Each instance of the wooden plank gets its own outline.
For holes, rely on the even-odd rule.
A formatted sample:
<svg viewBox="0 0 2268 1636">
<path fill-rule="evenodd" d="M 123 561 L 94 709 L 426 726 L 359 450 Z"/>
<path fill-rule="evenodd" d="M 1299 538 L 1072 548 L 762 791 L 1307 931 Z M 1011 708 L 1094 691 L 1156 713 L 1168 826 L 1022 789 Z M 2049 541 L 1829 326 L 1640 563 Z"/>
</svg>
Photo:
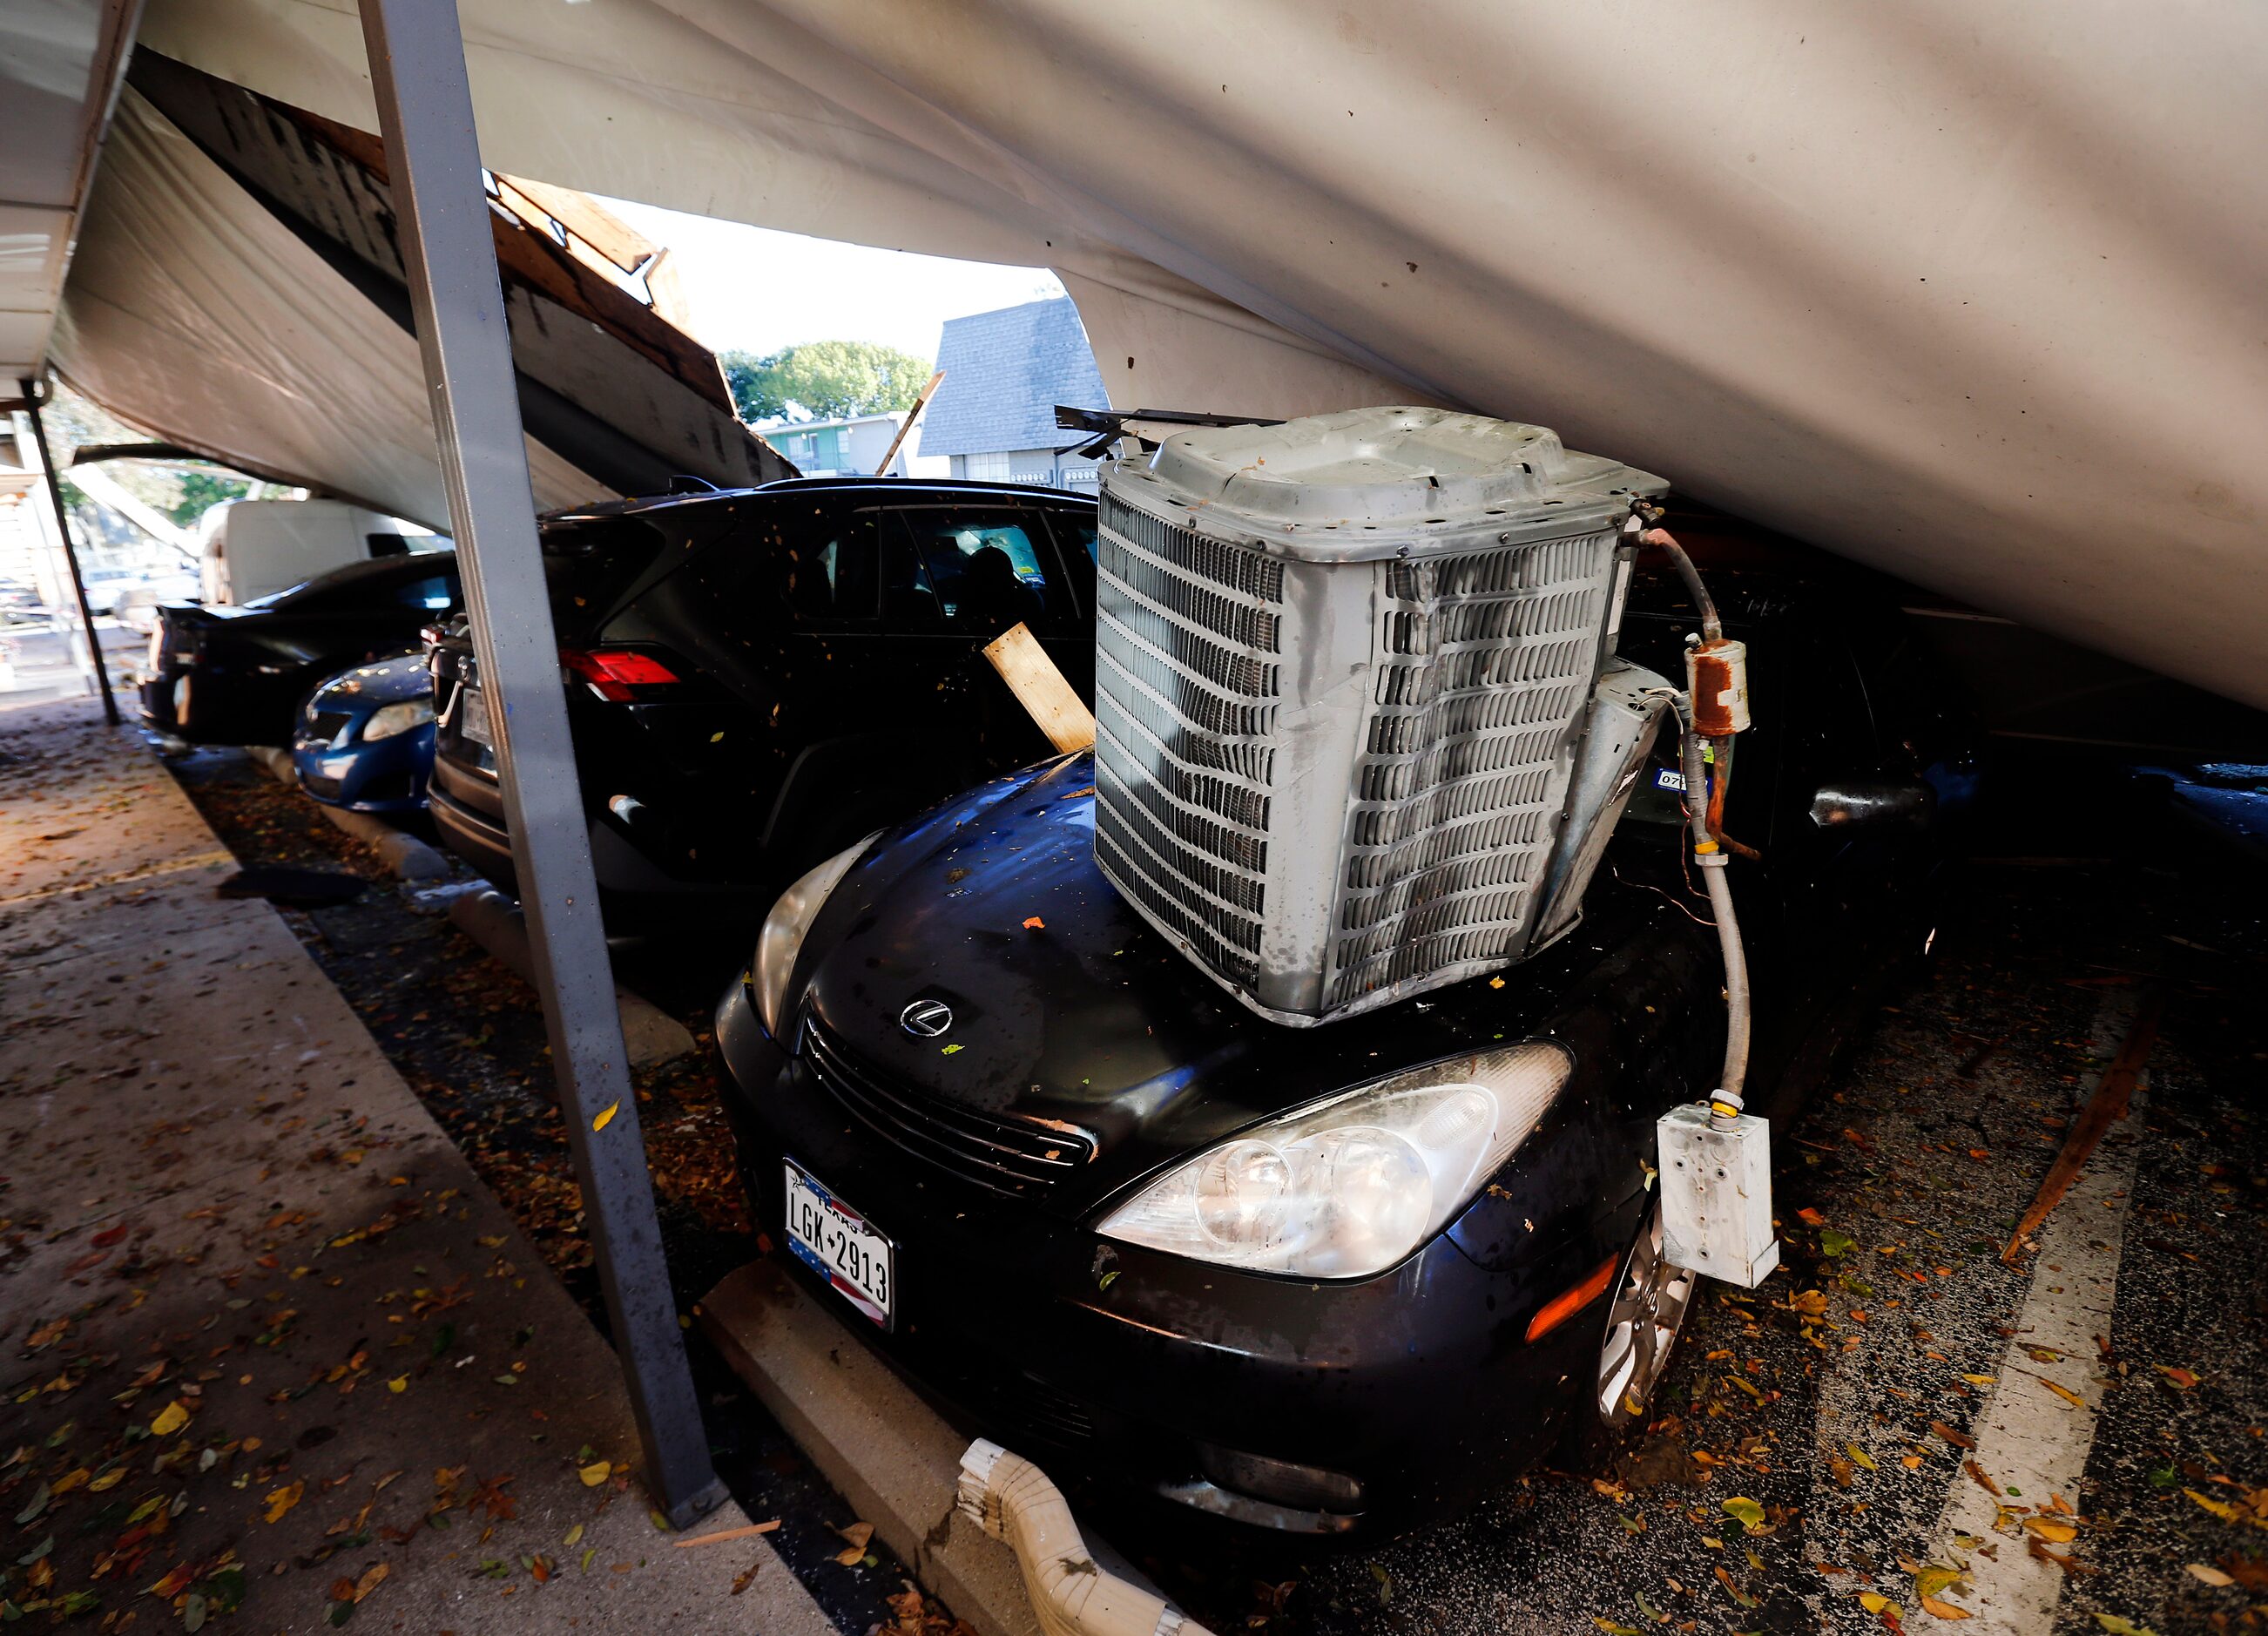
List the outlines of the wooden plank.
<svg viewBox="0 0 2268 1636">
<path fill-rule="evenodd" d="M 1058 753 L 1068 753 L 1090 748 L 1095 741 L 1096 719 L 1026 625 L 1020 622 L 983 648 L 983 652 Z"/>
<path fill-rule="evenodd" d="M 2152 987 L 2142 995 L 2130 1031 L 2078 1120 L 2073 1124 L 2037 1195 L 2019 1222 L 2001 1257 L 2006 1265 L 2017 1265 L 2027 1240 L 2036 1231 L 2074 1183 L 2110 1125 L 2125 1117 L 2137 1079 L 2154 1043 L 2164 1009 L 2164 991 Z"/>
<path fill-rule="evenodd" d="M 515 190 L 584 241 L 623 274 L 632 274 L 659 247 L 585 195 L 570 188 L 497 173 L 497 182 Z"/>
<path fill-rule="evenodd" d="M 909 409 L 875 471 L 875 475 L 887 475 L 889 467 L 905 439 L 924 412 L 929 402 L 945 378 L 946 372 L 940 369 L 934 372 Z"/>
</svg>

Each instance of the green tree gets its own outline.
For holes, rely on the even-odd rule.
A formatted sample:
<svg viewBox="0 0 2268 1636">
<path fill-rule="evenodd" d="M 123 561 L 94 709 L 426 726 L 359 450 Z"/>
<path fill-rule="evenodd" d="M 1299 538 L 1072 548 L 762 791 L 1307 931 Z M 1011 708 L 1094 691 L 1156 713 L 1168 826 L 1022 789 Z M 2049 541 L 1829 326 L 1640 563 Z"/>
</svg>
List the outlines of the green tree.
<svg viewBox="0 0 2268 1636">
<path fill-rule="evenodd" d="M 740 416 L 749 422 L 782 417 L 829 419 L 909 409 L 932 369 L 932 362 L 885 346 L 862 342 L 830 341 L 801 344 L 762 357 L 738 350 L 721 354 L 720 362 Z"/>
</svg>

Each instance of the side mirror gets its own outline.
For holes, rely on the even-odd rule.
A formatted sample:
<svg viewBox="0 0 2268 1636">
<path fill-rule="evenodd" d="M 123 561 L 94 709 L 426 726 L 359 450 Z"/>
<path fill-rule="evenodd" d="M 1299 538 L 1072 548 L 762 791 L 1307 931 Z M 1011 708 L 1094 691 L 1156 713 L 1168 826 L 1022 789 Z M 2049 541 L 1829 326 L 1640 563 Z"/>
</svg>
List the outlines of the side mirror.
<svg viewBox="0 0 2268 1636">
<path fill-rule="evenodd" d="M 1837 780 L 1817 789 L 1808 812 L 1813 821 L 1822 830 L 1835 830 L 1855 827 L 1926 829 L 1933 822 L 1938 800 L 1933 786 L 1918 781 Z"/>
</svg>

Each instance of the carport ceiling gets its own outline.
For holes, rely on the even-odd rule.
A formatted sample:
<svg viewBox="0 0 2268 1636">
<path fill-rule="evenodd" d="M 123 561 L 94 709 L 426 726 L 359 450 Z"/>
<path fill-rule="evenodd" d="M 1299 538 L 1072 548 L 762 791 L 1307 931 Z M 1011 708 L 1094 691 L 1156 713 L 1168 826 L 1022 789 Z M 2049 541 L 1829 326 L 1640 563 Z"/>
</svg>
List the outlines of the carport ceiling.
<svg viewBox="0 0 2268 1636">
<path fill-rule="evenodd" d="M 141 11 L 140 0 L 38 0 L 0 7 L 0 389 L 12 398 L 14 381 L 37 373 L 45 357 L 99 145 L 121 85 L 127 50 Z"/>
</svg>

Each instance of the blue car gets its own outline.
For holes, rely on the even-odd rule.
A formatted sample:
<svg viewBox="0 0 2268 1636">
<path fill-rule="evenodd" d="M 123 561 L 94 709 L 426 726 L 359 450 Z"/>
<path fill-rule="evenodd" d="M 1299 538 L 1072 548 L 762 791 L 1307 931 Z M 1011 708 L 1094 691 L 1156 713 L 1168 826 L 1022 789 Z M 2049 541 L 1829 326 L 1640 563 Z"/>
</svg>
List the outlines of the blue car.
<svg viewBox="0 0 2268 1636">
<path fill-rule="evenodd" d="M 321 682 L 308 697 L 294 723 L 293 759 L 299 784 L 318 802 L 373 814 L 410 811 L 423 807 L 436 748 L 431 682 L 421 653 L 409 653 L 352 667 Z"/>
</svg>

